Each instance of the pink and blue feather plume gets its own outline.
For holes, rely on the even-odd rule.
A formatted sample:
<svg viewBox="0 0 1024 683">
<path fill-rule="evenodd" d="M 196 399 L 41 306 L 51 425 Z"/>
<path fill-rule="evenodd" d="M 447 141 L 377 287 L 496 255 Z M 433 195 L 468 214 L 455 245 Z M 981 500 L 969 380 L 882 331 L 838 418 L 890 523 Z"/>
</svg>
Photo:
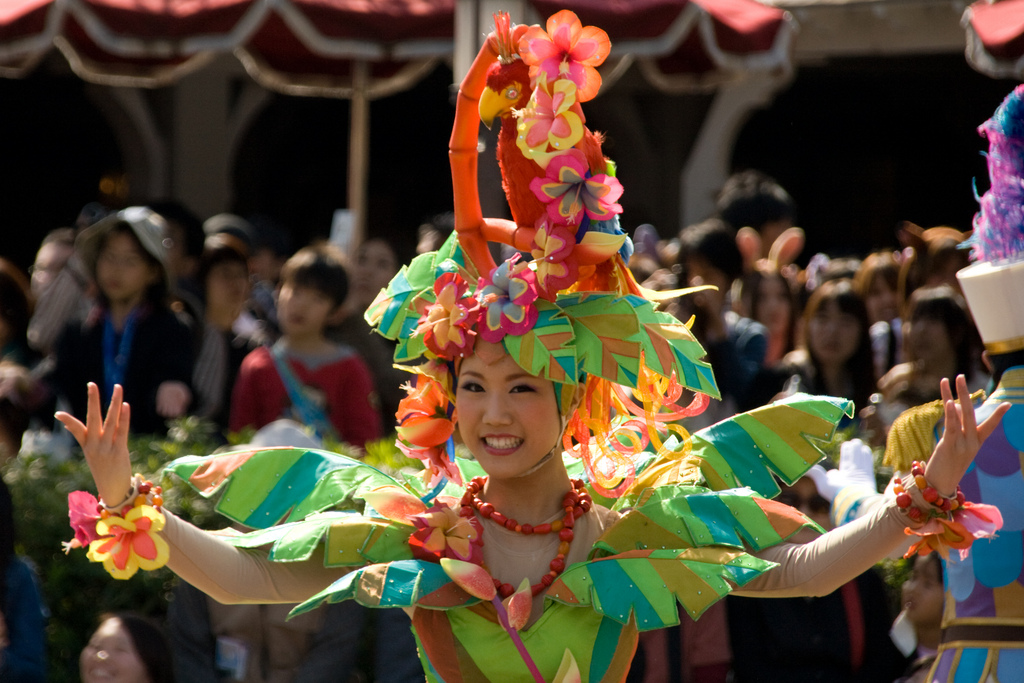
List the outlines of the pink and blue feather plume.
<svg viewBox="0 0 1024 683">
<path fill-rule="evenodd" d="M 980 210 L 974 218 L 974 232 L 971 239 L 973 260 L 995 262 L 1024 258 L 1024 85 L 1019 85 L 1007 96 L 991 118 L 979 127 L 978 132 L 990 142 L 987 160 L 991 184 L 990 188 L 980 199 Z"/>
</svg>

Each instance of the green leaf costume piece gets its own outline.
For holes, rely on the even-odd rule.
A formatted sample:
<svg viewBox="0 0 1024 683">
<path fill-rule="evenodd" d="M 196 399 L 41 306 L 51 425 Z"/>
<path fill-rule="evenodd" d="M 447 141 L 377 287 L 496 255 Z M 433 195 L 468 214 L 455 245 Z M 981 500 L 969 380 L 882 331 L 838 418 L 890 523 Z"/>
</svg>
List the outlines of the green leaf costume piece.
<svg viewBox="0 0 1024 683">
<path fill-rule="evenodd" d="M 554 302 L 537 300 L 538 321 L 523 335 L 505 335 L 502 341 L 505 349 L 519 365 L 532 374 L 557 382 L 575 384 L 584 372 L 627 386 L 636 388 L 642 356 L 649 368 L 665 377 L 675 376 L 678 382 L 692 390 L 716 397 L 720 395 L 709 364 L 701 359 L 706 353 L 687 327 L 670 315 L 656 310 L 654 304 L 639 296 L 600 292 L 579 292 L 571 294 L 559 294 Z M 399 342 L 394 361 L 404 363 L 423 357 L 427 353 L 421 335 L 414 334 L 424 305 L 435 301 L 433 282 L 445 272 L 459 272 L 465 276 L 465 260 L 454 233 L 437 252 L 420 255 L 398 273 L 367 310 L 365 318 L 382 336 Z M 470 290 L 476 291 L 475 282 L 470 282 Z"/>
<path fill-rule="evenodd" d="M 694 618 L 733 587 L 742 585 L 774 566 L 747 553 L 780 543 L 811 522 L 788 507 L 762 497 L 779 491 L 774 475 L 792 483 L 822 456 L 815 442 L 830 438 L 842 416 L 850 412 L 850 401 L 800 395 L 724 421 L 692 435 L 690 454 L 671 453 L 639 460 L 636 483 L 611 505 L 625 514 L 595 542 L 587 561 L 569 567 L 545 594 L 551 602 L 588 607 L 621 624 L 633 617 L 639 631 L 676 624 L 676 601 Z M 216 509 L 230 519 L 259 529 L 248 534 L 225 536 L 229 543 L 246 548 L 269 546 L 269 559 L 282 562 L 307 560 L 322 542 L 326 566 L 360 567 L 296 608 L 301 613 L 326 602 L 354 599 L 367 606 L 455 609 L 476 603 L 446 577 L 438 564 L 413 559 L 408 542 L 414 527 L 382 518 L 361 498 L 368 490 L 395 485 L 417 496 L 423 493 L 362 462 L 324 451 L 281 448 L 178 459 L 166 467 L 205 495 L 224 491 Z M 459 460 L 458 464 L 468 478 L 481 472 L 476 462 Z M 581 462 L 565 455 L 571 475 L 581 475 Z M 444 492 L 458 496 L 462 491 L 450 484 Z"/>
</svg>

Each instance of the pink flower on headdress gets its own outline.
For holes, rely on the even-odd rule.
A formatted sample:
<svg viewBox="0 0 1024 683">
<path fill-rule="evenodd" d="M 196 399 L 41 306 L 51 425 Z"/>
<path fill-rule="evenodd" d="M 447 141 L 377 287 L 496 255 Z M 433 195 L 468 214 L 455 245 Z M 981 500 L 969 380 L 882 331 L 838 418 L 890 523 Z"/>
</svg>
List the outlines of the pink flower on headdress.
<svg viewBox="0 0 1024 683">
<path fill-rule="evenodd" d="M 551 160 L 546 169 L 546 177 L 533 178 L 529 186 L 539 200 L 548 204 L 549 215 L 554 222 L 578 225 L 582 220 L 583 213 L 593 220 L 609 220 L 616 214 L 622 213 L 622 206 L 616 202 L 624 190 L 616 178 L 605 174 L 590 176 L 585 154 L 576 149 L 571 149 Z"/>
<path fill-rule="evenodd" d="M 468 283 L 457 273 L 443 273 L 434 283 L 435 302 L 426 306 L 422 313 L 416 333 L 423 334 L 424 342 L 429 349 L 438 356 L 448 358 L 468 355 L 472 350 L 476 334 L 472 329 L 479 316 L 479 302 L 469 291 Z"/>
<path fill-rule="evenodd" d="M 557 292 L 576 281 L 578 274 L 578 267 L 571 254 L 576 244 L 575 237 L 568 227 L 551 223 L 541 218 L 534 237 L 534 247 L 531 252 L 536 262 L 536 276 L 540 295 L 549 300 L 554 300 Z"/>
<path fill-rule="evenodd" d="M 397 413 L 398 425 L 396 429 L 399 438 L 396 443 L 400 450 L 408 456 L 422 460 L 431 478 L 430 485 L 436 484 L 444 476 L 461 485 L 462 481 L 459 470 L 449 459 L 446 447 L 448 440 L 454 432 L 456 416 L 454 408 L 440 382 L 418 375 L 415 387 L 409 389 L 409 395 L 400 401 Z"/>
<path fill-rule="evenodd" d="M 478 329 L 480 336 L 486 341 L 498 344 L 506 334 L 520 335 L 532 329 L 538 317 L 538 311 L 534 303 L 538 297 L 536 275 L 525 262 L 518 262 L 519 255 L 518 253 L 495 268 L 492 272 L 489 279 L 481 278 L 478 290 L 482 304 L 485 308 Z"/>
<path fill-rule="evenodd" d="M 92 542 L 100 538 L 96 530 L 96 523 L 100 518 L 98 511 L 98 500 L 90 493 L 83 491 L 75 491 L 68 494 L 68 504 L 70 525 L 74 531 L 75 537 L 72 541 L 66 544 L 66 550 L 73 548 L 86 547 Z"/>
<path fill-rule="evenodd" d="M 570 81 L 563 79 L 548 83 L 542 79 L 536 85 L 530 102 L 523 112 L 523 117 L 518 125 L 517 145 L 526 157 L 535 161 L 545 168 L 552 157 L 573 147 L 582 139 L 584 132 L 583 120 L 577 110 L 576 85 Z"/>
<path fill-rule="evenodd" d="M 542 71 L 550 81 L 563 76 L 576 84 L 580 91 L 579 102 L 588 101 L 596 95 L 601 85 L 602 79 L 595 67 L 603 63 L 610 51 L 611 44 L 606 32 L 594 26 L 583 27 L 577 16 L 571 11 L 563 10 L 549 17 L 545 30 L 538 27 L 531 27 L 519 41 L 519 53 L 525 63 L 529 65 L 532 78 Z"/>
<path fill-rule="evenodd" d="M 439 500 L 424 513 L 410 517 L 410 520 L 417 529 L 408 540 L 414 556 L 419 559 L 438 562 L 443 557 L 479 564 L 482 560 L 482 526 L 474 515 L 467 517 L 462 516 L 445 501 Z M 458 503 L 452 498 L 449 502 Z"/>
</svg>

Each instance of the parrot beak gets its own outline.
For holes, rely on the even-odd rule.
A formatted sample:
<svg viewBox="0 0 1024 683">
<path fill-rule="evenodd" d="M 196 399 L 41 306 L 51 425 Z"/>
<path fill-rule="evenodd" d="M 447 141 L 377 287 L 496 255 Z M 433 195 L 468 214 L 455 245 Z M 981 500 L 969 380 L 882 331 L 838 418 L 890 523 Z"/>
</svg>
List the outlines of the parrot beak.
<svg viewBox="0 0 1024 683">
<path fill-rule="evenodd" d="M 480 97 L 478 108 L 480 118 L 484 125 L 489 129 L 492 127 L 494 120 L 500 116 L 505 111 L 506 105 L 504 98 L 497 92 L 485 86 Z"/>
</svg>

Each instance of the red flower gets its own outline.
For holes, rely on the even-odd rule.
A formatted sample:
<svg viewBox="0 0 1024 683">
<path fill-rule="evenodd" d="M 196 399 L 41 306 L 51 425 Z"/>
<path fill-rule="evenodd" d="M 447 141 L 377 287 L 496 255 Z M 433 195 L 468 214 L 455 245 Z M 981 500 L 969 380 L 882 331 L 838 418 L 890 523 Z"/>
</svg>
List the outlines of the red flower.
<svg viewBox="0 0 1024 683">
<path fill-rule="evenodd" d="M 424 342 L 429 349 L 439 357 L 450 358 L 468 355 L 472 350 L 476 334 L 473 328 L 479 316 L 479 302 L 469 291 L 468 283 L 457 273 L 443 273 L 434 283 L 435 302 L 424 307 L 416 333 L 423 334 Z"/>
<path fill-rule="evenodd" d="M 611 43 L 606 32 L 594 26 L 583 27 L 577 16 L 571 11 L 563 10 L 551 16 L 546 23 L 546 30 L 532 26 L 519 41 L 519 54 L 529 67 L 532 78 L 542 71 L 550 81 L 564 76 L 574 82 L 579 90 L 579 102 L 588 101 L 596 95 L 601 85 L 602 79 L 595 67 L 603 63 L 610 51 Z"/>
<path fill-rule="evenodd" d="M 403 440 L 415 446 L 428 447 L 444 444 L 454 431 L 454 409 L 440 383 L 422 376 L 417 376 L 414 387 L 410 388 L 407 396 L 400 401 L 396 416 L 398 420 L 397 433 Z M 452 416 L 447 413 L 452 408 Z"/>
</svg>

